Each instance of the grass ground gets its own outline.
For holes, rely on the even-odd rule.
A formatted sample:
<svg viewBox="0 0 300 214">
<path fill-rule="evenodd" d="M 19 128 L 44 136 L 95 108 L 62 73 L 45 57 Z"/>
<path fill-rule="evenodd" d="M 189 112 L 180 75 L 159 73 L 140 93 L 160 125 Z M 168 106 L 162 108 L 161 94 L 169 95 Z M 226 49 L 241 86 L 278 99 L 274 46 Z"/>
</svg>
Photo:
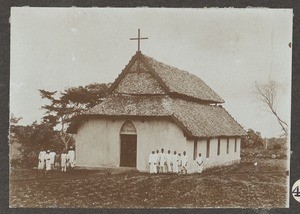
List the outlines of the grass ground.
<svg viewBox="0 0 300 214">
<path fill-rule="evenodd" d="M 146 173 L 133 172 L 129 173 L 113 173 L 109 177 L 105 171 L 99 171 L 77 170 L 66 174 L 58 172 L 53 172 L 47 175 L 43 175 L 35 170 L 12 170 L 10 177 L 10 207 L 47 207 L 100 208 L 142 208 L 165 207 L 256 207 L 270 208 L 272 207 L 286 207 L 286 185 L 287 177 L 285 173 L 286 159 L 278 159 L 256 158 L 252 157 L 246 158 L 239 164 L 205 170 L 201 175 L 196 174 L 188 175 L 150 175 Z M 257 166 L 253 165 L 257 161 Z"/>
</svg>

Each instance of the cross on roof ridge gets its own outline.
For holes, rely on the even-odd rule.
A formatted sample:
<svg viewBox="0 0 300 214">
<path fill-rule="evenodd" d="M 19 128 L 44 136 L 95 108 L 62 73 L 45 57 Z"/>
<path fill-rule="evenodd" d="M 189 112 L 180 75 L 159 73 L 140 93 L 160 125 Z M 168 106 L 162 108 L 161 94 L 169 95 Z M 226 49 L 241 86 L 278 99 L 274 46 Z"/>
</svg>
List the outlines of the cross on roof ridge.
<svg viewBox="0 0 300 214">
<path fill-rule="evenodd" d="M 148 39 L 148 37 L 142 37 L 141 39 L 140 34 L 140 29 L 138 29 L 138 37 L 136 38 L 130 38 L 130 40 L 138 40 L 138 52 L 140 52 L 140 40 L 144 39 Z"/>
</svg>

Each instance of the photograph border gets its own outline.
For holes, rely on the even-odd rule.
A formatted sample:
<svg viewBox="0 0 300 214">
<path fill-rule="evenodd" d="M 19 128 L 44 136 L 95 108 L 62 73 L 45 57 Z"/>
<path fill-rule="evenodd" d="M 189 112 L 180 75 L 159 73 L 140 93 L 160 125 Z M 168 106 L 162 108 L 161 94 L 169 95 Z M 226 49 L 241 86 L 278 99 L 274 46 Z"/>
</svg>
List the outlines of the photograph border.
<svg viewBox="0 0 300 214">
<path fill-rule="evenodd" d="M 9 208 L 9 155 L 8 141 L 9 119 L 9 98 L 10 54 L 10 11 L 11 7 L 20 7 L 24 6 L 35 7 L 155 7 L 178 8 L 211 8 L 209 7 L 222 8 L 230 7 L 237 8 L 255 7 L 278 8 L 292 8 L 294 13 L 293 22 L 292 60 L 292 88 L 291 127 L 290 142 L 291 146 L 290 167 L 290 184 L 289 191 L 293 185 L 300 177 L 300 159 L 299 128 L 300 124 L 299 117 L 299 105 L 300 91 L 299 82 L 300 77 L 299 72 L 300 67 L 299 50 L 300 27 L 299 14 L 299 8 L 300 4 L 295 1 L 261 1 L 257 0 L 251 1 L 218 0 L 212 1 L 187 1 L 183 2 L 179 1 L 138 1 L 118 0 L 106 1 L 84 0 L 41 1 L 37 0 L 25 1 L 26 0 L 14 1 L 5 0 L 1 2 L 0 12 L 1 20 L 0 43 L 0 87 L 1 85 L 0 94 L 1 98 L 0 105 L 1 112 L 0 117 L 1 124 L 0 129 L 1 144 L 0 153 L 0 179 L 1 184 L 0 201 L 0 210 L 4 213 L 53 213 L 97 213 L 101 212 L 106 213 L 118 213 L 121 211 L 125 213 L 148 213 L 153 212 L 174 213 L 200 213 L 225 213 L 299 213 L 300 203 L 296 201 L 290 193 L 289 196 L 289 208 L 260 209 L 242 208 L 226 208 L 174 209 L 93 209 L 71 208 L 45 208 L 41 209 L 23 208 Z"/>
</svg>

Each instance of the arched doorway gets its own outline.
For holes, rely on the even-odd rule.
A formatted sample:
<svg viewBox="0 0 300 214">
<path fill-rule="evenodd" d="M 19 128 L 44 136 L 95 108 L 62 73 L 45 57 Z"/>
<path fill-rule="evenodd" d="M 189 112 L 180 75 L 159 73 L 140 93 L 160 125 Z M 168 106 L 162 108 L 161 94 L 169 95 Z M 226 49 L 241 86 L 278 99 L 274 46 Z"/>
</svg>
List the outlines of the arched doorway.
<svg viewBox="0 0 300 214">
<path fill-rule="evenodd" d="M 120 133 L 121 144 L 120 159 L 120 166 L 129 167 L 136 167 L 137 147 L 137 136 L 136 129 L 134 125 L 131 121 L 126 121 L 121 128 Z"/>
</svg>

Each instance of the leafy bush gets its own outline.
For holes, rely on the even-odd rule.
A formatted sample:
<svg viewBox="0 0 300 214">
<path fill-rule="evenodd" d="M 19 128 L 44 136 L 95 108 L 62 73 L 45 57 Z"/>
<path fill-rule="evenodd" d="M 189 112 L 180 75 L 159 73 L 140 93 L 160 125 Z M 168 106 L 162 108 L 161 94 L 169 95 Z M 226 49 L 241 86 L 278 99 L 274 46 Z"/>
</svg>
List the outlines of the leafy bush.
<svg viewBox="0 0 300 214">
<path fill-rule="evenodd" d="M 32 124 L 27 126 L 15 125 L 10 125 L 10 137 L 9 141 L 12 146 L 13 143 L 17 143 L 20 145 L 18 149 L 20 153 L 19 157 L 15 160 L 10 160 L 11 167 L 28 168 L 32 168 L 37 166 L 38 162 L 38 155 L 42 148 L 47 149 L 61 150 L 65 147 L 61 140 L 57 131 L 54 131 L 47 123 L 38 124 L 35 122 Z"/>
<path fill-rule="evenodd" d="M 259 147 L 263 147 L 264 143 L 264 141 L 261 136 L 260 132 L 254 132 L 254 130 L 248 128 L 247 135 L 242 138 L 241 147 L 244 148 L 250 148 Z"/>
<path fill-rule="evenodd" d="M 272 138 L 268 139 L 268 148 L 274 150 L 288 149 L 287 148 L 287 140 L 284 138 Z"/>
</svg>

